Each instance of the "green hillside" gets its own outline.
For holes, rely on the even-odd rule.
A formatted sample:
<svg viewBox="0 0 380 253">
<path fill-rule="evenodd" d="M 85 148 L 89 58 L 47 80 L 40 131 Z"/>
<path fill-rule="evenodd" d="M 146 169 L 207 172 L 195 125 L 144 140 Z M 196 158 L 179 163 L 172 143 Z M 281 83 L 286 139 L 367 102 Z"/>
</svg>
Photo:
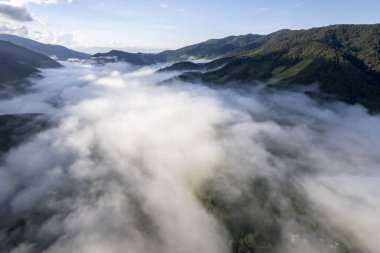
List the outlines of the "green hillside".
<svg viewBox="0 0 380 253">
<path fill-rule="evenodd" d="M 211 59 L 213 58 L 224 57 L 244 52 L 255 49 L 263 44 L 262 35 L 250 34 L 245 35 L 237 36 L 230 36 L 225 38 L 219 39 L 213 39 L 200 43 L 188 46 L 175 50 L 165 51 L 159 54 L 165 56 L 167 61 L 172 61 L 185 60 L 190 57 L 201 58 L 206 58 Z"/>
<path fill-rule="evenodd" d="M 341 99 L 350 103 L 360 103 L 373 110 L 380 110 L 380 24 L 374 25 L 337 25 L 300 31 L 283 30 L 258 38 L 256 43 L 263 43 L 259 47 L 238 54 L 228 59 L 227 64 L 218 70 L 199 75 L 203 81 L 219 84 L 236 83 L 253 83 L 259 80 L 283 86 L 290 83 L 295 84 L 308 84 L 319 82 L 321 91 L 334 95 Z M 190 79 L 186 75 L 181 78 Z"/>
</svg>

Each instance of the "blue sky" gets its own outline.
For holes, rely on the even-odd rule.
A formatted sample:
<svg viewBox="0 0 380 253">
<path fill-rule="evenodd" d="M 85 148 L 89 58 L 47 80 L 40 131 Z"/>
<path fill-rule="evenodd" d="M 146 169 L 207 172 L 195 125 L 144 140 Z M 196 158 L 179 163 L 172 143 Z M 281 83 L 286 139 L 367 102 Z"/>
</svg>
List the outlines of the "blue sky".
<svg viewBox="0 0 380 253">
<path fill-rule="evenodd" d="M 8 23 L 2 26 L 0 18 L 0 32 L 2 27 L 5 32 L 20 34 L 49 43 L 57 43 L 76 48 L 90 48 L 94 47 L 115 48 L 124 48 L 133 51 L 143 50 L 147 51 L 176 48 L 209 39 L 250 33 L 267 34 L 283 28 L 301 29 L 340 23 L 380 23 L 380 0 L 269 0 L 265 1 L 253 0 L 142 0 L 138 1 L 126 0 L 111 0 L 105 1 L 83 0 L 12 0 L 0 2 L 22 6 L 30 14 L 33 20 L 28 22 L 8 19 Z"/>
</svg>

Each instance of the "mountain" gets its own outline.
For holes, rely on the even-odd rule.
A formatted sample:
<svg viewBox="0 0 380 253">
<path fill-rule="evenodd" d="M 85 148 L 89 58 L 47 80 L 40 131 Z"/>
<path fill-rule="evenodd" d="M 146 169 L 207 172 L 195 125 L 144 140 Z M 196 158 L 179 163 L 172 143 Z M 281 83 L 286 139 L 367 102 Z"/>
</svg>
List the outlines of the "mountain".
<svg viewBox="0 0 380 253">
<path fill-rule="evenodd" d="M 162 62 L 166 61 L 166 59 L 157 54 L 134 53 L 130 53 L 117 50 L 111 50 L 110 52 L 106 53 L 99 53 L 92 56 L 92 59 L 96 59 L 97 61 L 104 62 L 110 62 L 121 61 L 129 63 L 135 65 L 148 65 L 160 62 Z"/>
<path fill-rule="evenodd" d="M 75 51 L 59 45 L 54 45 L 41 43 L 33 40 L 13 35 L 7 34 L 0 34 L 0 40 L 7 41 L 20 46 L 36 52 L 44 55 L 50 57 L 54 56 L 58 58 L 58 60 L 67 60 L 71 58 L 84 59 L 88 59 L 91 55 L 80 52 Z"/>
<path fill-rule="evenodd" d="M 122 61 L 137 65 L 148 65 L 162 62 L 186 60 L 191 59 L 213 59 L 221 57 L 225 57 L 254 49 L 265 43 L 260 41 L 261 35 L 247 34 L 249 35 L 231 36 L 221 39 L 213 39 L 200 43 L 174 50 L 167 50 L 157 54 L 129 53 L 121 51 L 113 50 L 107 53 L 100 53 L 93 55 L 93 58 L 105 61 Z"/>
<path fill-rule="evenodd" d="M 61 66 L 58 62 L 46 56 L 32 51 L 17 45 L 11 43 L 6 41 L 0 41 L 0 82 L 10 81 L 25 78 L 32 74 L 36 74 L 40 71 L 36 68 L 56 68 Z"/>
<path fill-rule="evenodd" d="M 258 81 L 265 81 L 271 84 L 283 87 L 289 84 L 309 84 L 317 82 L 320 84 L 320 90 L 350 103 L 359 103 L 373 110 L 380 110 L 380 24 L 374 25 L 335 25 L 326 27 L 295 31 L 291 30 L 283 30 L 264 36 L 258 37 L 255 41 L 259 46 L 251 50 L 243 51 L 224 60 L 224 64 L 219 69 L 205 73 L 186 73 L 180 77 L 187 81 L 194 79 L 200 79 L 205 82 L 221 85 L 237 83 L 253 84 Z M 177 66 L 170 66 L 172 70 Z M 221 62 L 222 58 L 216 62 Z"/>
<path fill-rule="evenodd" d="M 237 36 L 230 36 L 225 38 L 219 39 L 213 39 L 200 43 L 188 46 L 175 50 L 169 51 L 165 51 L 158 54 L 165 56 L 167 61 L 175 61 L 194 58 L 200 58 L 213 59 L 221 57 L 224 57 L 246 51 L 252 50 L 262 45 L 264 42 L 259 39 L 262 38 L 262 35 L 250 34 L 245 35 Z"/>
<path fill-rule="evenodd" d="M 192 71 L 182 74 L 180 78 L 187 81 L 199 80 L 220 85 L 235 83 L 253 84 L 258 81 L 264 81 L 278 87 L 285 87 L 289 84 L 309 84 L 319 82 L 321 91 L 349 103 L 359 103 L 372 110 L 380 111 L 380 24 L 372 25 L 335 25 L 305 30 L 281 30 L 268 35 L 257 35 L 251 34 L 239 36 L 232 36 L 221 39 L 215 39 L 174 50 L 170 50 L 155 54 L 134 54 L 117 51 L 112 51 L 106 54 L 97 54 L 96 57 L 106 57 L 120 60 L 139 65 L 147 65 L 160 62 L 177 61 L 187 61 L 192 58 L 198 58 L 219 59 L 206 64 L 197 64 L 189 62 L 180 62 L 159 71 Z"/>
</svg>

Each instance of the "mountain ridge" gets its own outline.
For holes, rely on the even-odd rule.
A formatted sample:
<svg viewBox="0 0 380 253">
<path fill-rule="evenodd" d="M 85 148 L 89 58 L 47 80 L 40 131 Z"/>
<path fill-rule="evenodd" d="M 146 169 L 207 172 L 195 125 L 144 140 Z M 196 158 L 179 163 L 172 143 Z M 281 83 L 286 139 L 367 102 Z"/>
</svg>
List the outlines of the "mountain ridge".
<svg viewBox="0 0 380 253">
<path fill-rule="evenodd" d="M 305 85 L 319 82 L 321 91 L 353 104 L 358 102 L 371 110 L 380 111 L 380 24 L 366 25 L 356 25 L 344 24 L 298 30 L 283 29 L 266 35 L 249 34 L 237 36 L 230 36 L 220 39 L 211 39 L 203 42 L 173 50 L 168 50 L 158 53 L 130 53 L 118 50 L 112 50 L 107 53 L 100 53 L 93 55 L 91 59 L 103 63 L 118 61 L 123 61 L 134 65 L 145 66 L 159 63 L 176 62 L 176 64 L 160 70 L 161 71 L 192 71 L 181 74 L 179 78 L 186 81 L 200 81 L 217 85 L 242 84 L 252 85 L 258 81 L 262 81 L 271 85 L 284 87 L 289 84 Z M 205 64 L 199 64 L 185 61 L 202 58 L 217 59 Z M 12 69 L 22 69 L 26 66 L 13 66 Z M 31 74 L 36 71 L 30 69 Z"/>
<path fill-rule="evenodd" d="M 73 50 L 60 45 L 47 44 L 43 43 L 30 39 L 14 35 L 8 34 L 0 34 L 0 40 L 8 41 L 12 43 L 44 55 L 50 57 L 56 56 L 59 60 L 63 60 L 65 61 L 71 58 L 84 59 L 88 59 L 91 55 Z"/>
<path fill-rule="evenodd" d="M 234 83 L 247 84 L 252 84 L 258 81 L 263 81 L 273 85 L 304 84 L 320 83 L 320 90 L 328 94 L 334 95 L 343 100 L 350 103 L 359 103 L 372 110 L 380 111 L 380 24 L 373 25 L 333 25 L 325 27 L 302 30 L 283 30 L 257 38 L 262 45 L 252 50 L 234 55 L 224 62 L 224 66 L 216 70 L 203 73 L 186 73 L 180 76 L 181 80 L 192 81 L 200 81 L 222 85 Z M 169 70 L 176 70 L 174 66 L 170 66 Z M 217 60 L 220 62 L 224 58 Z"/>
<path fill-rule="evenodd" d="M 245 34 L 247 35 L 230 36 L 220 39 L 212 39 L 199 43 L 187 46 L 174 50 L 166 50 L 159 53 L 131 53 L 118 50 L 112 50 L 106 53 L 98 53 L 92 56 L 94 58 L 99 58 L 114 57 L 122 61 L 132 64 L 139 63 L 135 65 L 151 65 L 157 63 L 186 60 L 193 58 L 197 59 L 204 58 L 210 59 L 211 58 L 225 57 L 229 55 L 234 54 L 255 48 L 262 44 L 254 42 L 263 35 L 251 34 Z M 143 55 L 145 59 L 144 61 L 136 60 Z"/>
<path fill-rule="evenodd" d="M 44 55 L 40 54 L 7 41 L 0 41 L 0 82 L 4 82 L 17 80 L 28 77 L 31 75 L 36 74 L 40 72 L 37 68 L 57 68 L 63 66 L 51 58 Z"/>
</svg>

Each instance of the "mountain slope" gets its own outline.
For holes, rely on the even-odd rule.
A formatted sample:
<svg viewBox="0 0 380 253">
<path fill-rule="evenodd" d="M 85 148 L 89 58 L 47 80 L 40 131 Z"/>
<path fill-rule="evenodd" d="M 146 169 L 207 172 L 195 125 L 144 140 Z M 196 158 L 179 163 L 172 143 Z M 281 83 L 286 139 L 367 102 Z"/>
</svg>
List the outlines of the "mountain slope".
<svg viewBox="0 0 380 253">
<path fill-rule="evenodd" d="M 50 57 L 55 56 L 60 60 L 67 60 L 70 58 L 86 59 L 90 57 L 90 55 L 80 52 L 75 51 L 59 45 L 54 45 L 41 43 L 33 40 L 13 35 L 7 34 L 0 34 L 0 40 L 8 41 L 12 43 L 23 47 L 36 52 Z"/>
<path fill-rule="evenodd" d="M 187 62 L 176 64 L 161 71 L 194 71 L 181 76 L 182 79 L 187 81 L 195 79 L 217 84 L 236 83 L 253 83 L 257 81 L 262 81 L 283 86 L 287 84 L 309 84 L 318 82 L 322 91 L 350 103 L 359 103 L 373 110 L 380 110 L 380 24 L 373 25 L 336 25 L 306 30 L 281 30 L 268 35 L 253 35 L 233 36 L 216 40 L 211 40 L 175 50 L 166 51 L 156 54 L 132 54 L 119 51 L 112 51 L 106 54 L 98 54 L 97 57 L 116 57 L 120 60 L 139 65 L 147 65 L 159 62 L 188 60 L 190 58 L 222 58 L 211 63 L 195 65 Z M 208 73 L 194 73 L 197 70 Z"/>
<path fill-rule="evenodd" d="M 18 46 L 6 41 L 0 41 L 0 82 L 16 80 L 21 79 L 27 77 L 32 74 L 35 74 L 39 72 L 37 68 L 56 68 L 61 66 L 59 63 L 50 58 L 46 56 L 32 51 L 22 47 Z"/>
<path fill-rule="evenodd" d="M 182 60 L 194 57 L 195 58 L 202 58 L 213 59 L 252 50 L 262 45 L 265 42 L 259 39 L 263 36 L 262 35 L 250 34 L 245 35 L 237 36 L 230 36 L 225 38 L 219 39 L 213 39 L 200 43 L 184 47 L 176 50 L 162 52 L 158 55 L 164 55 L 167 61 L 173 61 Z"/>
<path fill-rule="evenodd" d="M 92 56 L 92 58 L 101 62 L 110 62 L 121 61 L 129 63 L 135 65 L 148 65 L 160 62 L 162 62 L 166 61 L 166 59 L 157 54 L 134 53 L 130 53 L 117 50 L 111 50 L 110 52 L 106 53 L 99 53 Z"/>
<path fill-rule="evenodd" d="M 0 83 L 4 82 L 9 81 L 25 78 L 33 74 L 37 74 L 39 71 L 35 68 L 22 64 L 20 64 L 14 61 L 3 58 L 0 53 Z"/>
<path fill-rule="evenodd" d="M 257 43 L 262 43 L 262 45 L 253 50 L 246 51 L 225 60 L 226 64 L 219 69 L 211 72 L 187 75 L 181 77 L 186 80 L 196 77 L 204 81 L 218 84 L 235 83 L 254 83 L 258 80 L 280 85 L 293 84 L 310 84 L 316 82 L 320 82 L 320 88 L 323 92 L 334 95 L 343 100 L 352 103 L 360 103 L 373 110 L 380 110 L 380 24 L 375 25 L 337 25 L 300 31 L 282 30 L 272 34 L 258 38 Z"/>
<path fill-rule="evenodd" d="M 262 35 L 247 34 L 249 35 L 231 36 L 220 39 L 213 39 L 200 43 L 188 46 L 175 50 L 169 50 L 156 54 L 130 53 L 121 51 L 113 50 L 107 53 L 99 53 L 92 56 L 97 59 L 101 60 L 112 61 L 116 60 L 127 62 L 136 65 L 148 65 L 162 62 L 188 60 L 189 58 L 204 59 L 212 59 L 229 56 L 254 49 L 262 45 L 264 41 L 260 39 Z"/>
</svg>

